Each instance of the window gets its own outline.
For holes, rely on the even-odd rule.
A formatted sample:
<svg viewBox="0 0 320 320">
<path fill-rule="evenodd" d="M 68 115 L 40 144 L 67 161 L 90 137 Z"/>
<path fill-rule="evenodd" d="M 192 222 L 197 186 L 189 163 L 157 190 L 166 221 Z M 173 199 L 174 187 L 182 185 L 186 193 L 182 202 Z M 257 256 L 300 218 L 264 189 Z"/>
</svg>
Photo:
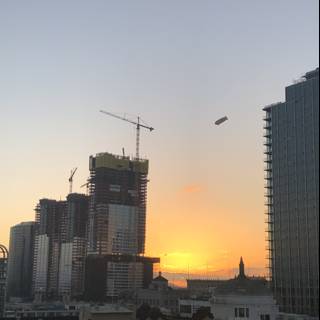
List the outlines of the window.
<svg viewBox="0 0 320 320">
<path fill-rule="evenodd" d="M 245 309 L 243 308 L 239 308 L 239 316 L 240 318 L 244 318 L 245 316 Z"/>
<path fill-rule="evenodd" d="M 234 309 L 235 313 L 235 318 L 249 318 L 249 308 L 236 308 Z"/>
<path fill-rule="evenodd" d="M 262 314 L 264 315 L 260 315 L 260 320 L 270 320 L 270 315 L 268 314 Z"/>
<path fill-rule="evenodd" d="M 191 306 L 192 305 L 180 305 L 180 313 L 186 313 L 191 314 L 192 311 Z"/>
<path fill-rule="evenodd" d="M 109 190 L 115 192 L 120 192 L 120 185 L 110 184 L 109 186 Z"/>
</svg>

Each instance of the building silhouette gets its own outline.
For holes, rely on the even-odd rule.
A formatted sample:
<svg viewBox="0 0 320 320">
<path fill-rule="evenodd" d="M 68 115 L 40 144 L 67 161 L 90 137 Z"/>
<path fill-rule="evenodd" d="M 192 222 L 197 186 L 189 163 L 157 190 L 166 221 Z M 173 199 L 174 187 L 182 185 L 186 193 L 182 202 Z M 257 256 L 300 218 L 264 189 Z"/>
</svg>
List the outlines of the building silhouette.
<svg viewBox="0 0 320 320">
<path fill-rule="evenodd" d="M 266 279 L 262 278 L 250 277 L 245 274 L 245 268 L 242 256 L 239 265 L 239 275 L 233 279 L 226 280 L 213 289 L 213 295 L 211 300 L 213 316 L 217 319 L 238 319 L 242 318 L 251 319 L 274 320 L 278 319 L 279 309 L 273 296 L 272 292 Z"/>
<path fill-rule="evenodd" d="M 88 239 L 88 255 L 86 265 L 86 292 L 91 297 L 109 297 L 118 296 L 120 292 L 131 290 L 135 292 L 136 288 L 147 287 L 152 280 L 152 269 L 153 263 L 159 263 L 159 258 L 149 258 L 140 256 L 145 252 L 146 212 L 148 160 L 132 158 L 105 153 L 101 153 L 90 157 L 90 178 L 89 182 L 90 196 Z M 100 281 L 104 282 L 97 286 L 92 285 Z M 97 292 L 98 286 L 102 290 Z M 94 269 L 100 271 L 95 273 Z"/>
<path fill-rule="evenodd" d="M 265 144 L 265 195 L 267 222 L 268 257 L 272 287 L 281 311 L 289 313 L 305 314 L 313 316 L 319 316 L 319 68 L 307 73 L 300 80 L 286 88 L 285 102 L 277 103 L 265 107 L 264 130 Z"/>
<path fill-rule="evenodd" d="M 36 300 L 40 300 L 48 298 L 64 298 L 68 299 L 74 296 L 80 296 L 83 292 L 83 286 L 84 268 L 87 244 L 87 237 L 86 230 L 88 219 L 88 197 L 85 195 L 72 193 L 68 195 L 67 201 L 59 201 L 47 199 L 41 199 L 36 208 L 36 220 L 38 227 L 35 242 L 33 276 L 33 283 L 34 293 Z"/>
<path fill-rule="evenodd" d="M 41 199 L 36 208 L 36 221 L 38 224 L 38 230 L 35 239 L 33 278 L 33 287 L 36 300 L 41 300 L 48 297 L 53 298 L 57 295 L 58 289 L 59 264 L 60 250 L 62 241 L 66 239 L 66 219 L 67 205 L 66 201 L 59 201 L 48 199 Z"/>
<path fill-rule="evenodd" d="M 136 159 L 131 159 L 127 157 L 113 155 L 109 153 L 102 153 L 90 157 L 90 206 L 89 219 L 88 242 L 88 252 L 92 254 L 110 254 L 114 253 L 133 254 L 144 254 L 145 244 L 146 210 L 148 160 Z"/>
<path fill-rule="evenodd" d="M 60 298 L 68 299 L 72 297 L 78 297 L 83 294 L 84 284 L 84 272 L 87 243 L 87 229 L 88 217 L 89 197 L 83 194 L 72 193 L 67 196 L 67 207 L 66 218 L 64 222 L 66 231 L 66 235 L 61 242 L 59 264 L 58 293 Z"/>
<path fill-rule="evenodd" d="M 6 288 L 7 270 L 8 252 L 5 246 L 4 246 L 0 244 L 0 316 L 1 318 L 4 314 L 5 303 L 6 297 Z"/>
<path fill-rule="evenodd" d="M 125 291 L 133 293 L 139 288 L 147 288 L 152 280 L 153 276 L 153 265 L 160 262 L 159 258 L 147 257 L 143 256 L 145 248 L 146 210 L 148 160 L 137 159 L 105 153 L 101 153 L 90 157 L 89 195 L 70 193 L 65 200 L 40 199 L 35 210 L 36 214 L 34 223 L 22 223 L 12 228 L 11 241 L 11 246 L 13 253 L 10 261 L 9 282 L 12 297 L 28 297 L 31 289 L 35 302 L 41 302 L 47 300 L 58 300 L 68 302 L 73 299 L 105 300 L 109 297 L 114 297 Z M 31 269 L 29 273 L 25 271 Z M 16 272 L 19 276 L 15 277 Z"/>
<path fill-rule="evenodd" d="M 36 228 L 37 224 L 34 222 L 23 222 L 12 227 L 10 231 L 10 240 L 9 249 L 10 255 L 8 261 L 7 284 L 7 298 L 13 298 L 30 299 L 32 296 L 32 272 L 33 264 L 34 244 Z"/>
</svg>

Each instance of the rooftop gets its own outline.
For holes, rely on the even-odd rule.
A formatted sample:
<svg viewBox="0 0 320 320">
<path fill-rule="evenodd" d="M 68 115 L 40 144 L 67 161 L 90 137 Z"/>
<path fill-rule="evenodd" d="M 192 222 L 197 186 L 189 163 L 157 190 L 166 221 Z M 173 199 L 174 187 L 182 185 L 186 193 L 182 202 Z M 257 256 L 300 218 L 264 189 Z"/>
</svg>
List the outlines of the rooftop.
<svg viewBox="0 0 320 320">
<path fill-rule="evenodd" d="M 155 278 L 152 280 L 155 281 L 166 282 L 167 284 L 168 280 L 167 279 L 163 277 L 161 272 L 159 272 L 159 275 Z"/>
<path fill-rule="evenodd" d="M 90 156 L 89 164 L 90 170 L 100 168 L 107 168 L 117 170 L 131 170 L 137 172 L 148 174 L 148 165 L 149 163 L 147 159 L 139 159 L 127 156 L 123 156 L 111 154 L 111 153 L 106 152 L 104 153 L 98 153 L 94 156 Z"/>
<path fill-rule="evenodd" d="M 92 314 L 111 314 L 120 313 L 131 314 L 132 312 L 132 311 L 122 306 L 118 305 L 111 304 L 107 304 L 105 305 L 98 305 L 89 307 L 91 315 Z"/>
<path fill-rule="evenodd" d="M 218 285 L 215 291 L 215 295 L 236 295 L 265 296 L 273 295 L 272 294 L 268 286 L 267 280 L 263 278 L 255 278 L 245 276 L 245 271 L 244 262 L 241 256 L 239 266 L 239 274 L 236 278 L 225 281 Z"/>
<path fill-rule="evenodd" d="M 305 73 L 305 74 L 298 78 L 299 79 L 294 80 L 292 85 L 295 85 L 306 81 L 314 78 L 319 77 L 319 68 L 317 68 L 315 69 L 310 71 Z M 272 104 L 271 104 L 264 107 L 263 108 L 264 111 L 266 111 L 272 108 L 273 107 L 277 106 L 282 104 L 284 102 L 277 102 Z"/>
<path fill-rule="evenodd" d="M 261 280 L 262 279 L 242 278 L 236 278 L 234 279 L 228 280 L 222 283 L 215 289 L 215 295 L 243 295 L 258 296 L 273 295 L 268 287 L 268 283 L 265 279 Z"/>
</svg>

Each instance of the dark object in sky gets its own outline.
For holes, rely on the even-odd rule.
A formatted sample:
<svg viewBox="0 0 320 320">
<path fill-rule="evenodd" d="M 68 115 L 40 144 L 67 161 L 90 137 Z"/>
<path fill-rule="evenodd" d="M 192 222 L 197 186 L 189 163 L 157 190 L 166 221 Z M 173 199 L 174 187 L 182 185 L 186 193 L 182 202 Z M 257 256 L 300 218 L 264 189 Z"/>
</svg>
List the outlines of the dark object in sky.
<svg viewBox="0 0 320 320">
<path fill-rule="evenodd" d="M 219 125 L 226 121 L 227 120 L 228 120 L 227 116 L 225 116 L 215 121 L 215 125 Z"/>
</svg>

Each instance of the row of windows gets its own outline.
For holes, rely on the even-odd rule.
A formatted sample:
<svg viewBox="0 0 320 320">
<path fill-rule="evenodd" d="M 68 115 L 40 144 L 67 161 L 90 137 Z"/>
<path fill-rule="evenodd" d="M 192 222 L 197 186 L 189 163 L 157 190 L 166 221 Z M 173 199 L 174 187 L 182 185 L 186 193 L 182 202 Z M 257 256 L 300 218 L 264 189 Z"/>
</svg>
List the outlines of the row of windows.
<svg viewBox="0 0 320 320">
<path fill-rule="evenodd" d="M 249 308 L 235 308 L 234 310 L 235 318 L 249 318 Z M 270 320 L 270 315 L 268 314 L 261 314 L 260 316 L 260 320 Z"/>
<path fill-rule="evenodd" d="M 249 318 L 249 308 L 236 308 L 234 309 L 235 313 L 235 317 L 238 318 Z"/>
</svg>

